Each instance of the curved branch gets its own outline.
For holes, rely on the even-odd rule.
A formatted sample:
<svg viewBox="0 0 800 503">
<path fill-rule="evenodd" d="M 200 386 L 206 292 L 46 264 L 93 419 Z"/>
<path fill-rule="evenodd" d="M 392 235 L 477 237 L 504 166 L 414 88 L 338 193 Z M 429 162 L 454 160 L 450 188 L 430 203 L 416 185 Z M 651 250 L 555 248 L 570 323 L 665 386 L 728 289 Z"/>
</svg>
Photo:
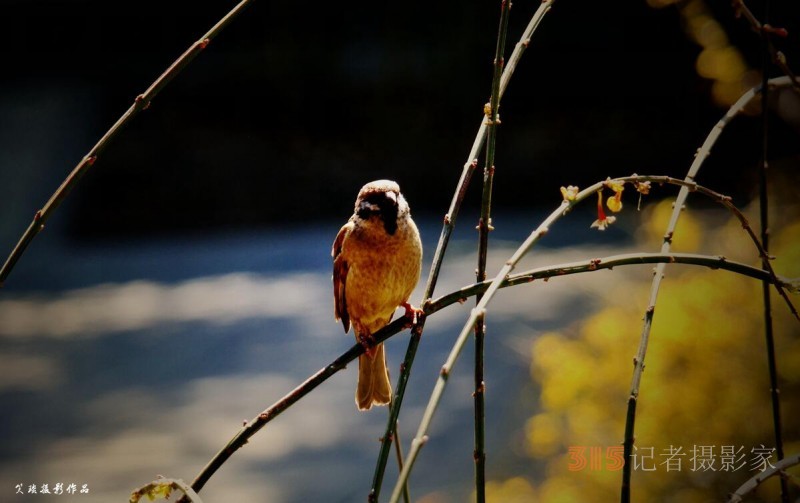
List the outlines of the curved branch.
<svg viewBox="0 0 800 503">
<path fill-rule="evenodd" d="M 776 475 L 783 475 L 783 471 L 790 467 L 800 464 L 800 453 L 777 461 L 774 466 L 752 477 L 738 488 L 728 499 L 728 503 L 741 503 L 746 495 L 754 490 L 762 483 L 766 480 Z"/>
<path fill-rule="evenodd" d="M 95 162 L 108 143 L 116 137 L 125 125 L 141 111 L 147 108 L 160 91 L 192 61 L 209 43 L 226 26 L 247 6 L 251 0 L 242 0 L 224 16 L 205 34 L 196 41 L 163 72 L 144 92 L 136 97 L 133 103 L 74 168 L 42 208 L 36 212 L 32 221 L 0 269 L 0 289 L 13 268 L 34 238 L 43 230 L 47 221 L 81 178 Z"/>
<path fill-rule="evenodd" d="M 733 212 L 740 220 L 759 251 L 760 255 L 765 256 L 757 237 L 752 233 L 746 220 L 739 210 L 731 203 L 728 197 L 696 184 L 692 181 L 681 180 L 665 176 L 642 176 L 634 175 L 599 182 L 581 191 L 572 199 L 564 199 L 559 207 L 551 213 L 523 243 L 503 266 L 487 288 L 480 301 L 472 311 L 455 342 L 438 378 L 409 451 L 407 459 L 398 479 L 390 501 L 394 503 L 398 500 L 400 489 L 410 474 L 420 450 L 427 440 L 426 434 L 440 401 L 447 383 L 449 374 L 456 362 L 470 332 L 478 319 L 483 317 L 490 301 L 519 261 L 548 230 L 550 226 L 567 213 L 573 205 L 595 194 L 607 184 L 637 183 L 646 181 L 676 185 L 702 194 L 721 204 Z M 767 273 L 797 319 L 800 317 L 785 292 L 784 283 L 780 282 L 770 266 Z"/>
<path fill-rule="evenodd" d="M 627 407 L 625 431 L 623 445 L 624 466 L 622 472 L 621 503 L 630 503 L 631 455 L 633 450 L 634 436 L 635 411 L 652 324 L 655 306 L 666 265 L 661 263 L 657 268 L 651 284 L 648 307 L 645 312 L 639 347 L 636 354 Z M 725 127 L 748 105 L 761 93 L 762 86 L 756 86 L 741 96 L 711 130 L 698 150 L 685 178 L 688 184 L 682 187 L 674 203 L 672 212 L 662 243 L 661 252 L 666 254 L 670 251 L 673 236 L 682 210 L 696 176 Z M 795 79 L 786 76 L 768 80 L 768 85 L 776 87 L 786 87 L 795 85 Z M 762 257 L 766 255 L 754 235 L 750 232 L 751 237 L 756 242 Z M 784 293 L 781 293 L 785 300 L 791 305 Z M 796 310 L 790 306 L 796 317 Z M 745 227 L 749 230 L 749 225 Z"/>
<path fill-rule="evenodd" d="M 643 254 L 629 253 L 560 264 L 554 266 L 537 268 L 526 271 L 510 276 L 501 283 L 500 287 L 508 287 L 526 284 L 538 279 L 545 279 L 630 265 L 637 265 L 655 263 L 675 263 L 701 266 L 728 271 L 761 280 L 770 280 L 768 273 L 761 269 L 725 259 L 726 258 L 694 254 L 665 254 L 649 253 Z M 192 488 L 198 493 L 213 475 L 235 452 L 246 444 L 252 436 L 283 412 L 333 375 L 344 368 L 366 350 L 362 344 L 356 344 L 347 351 L 314 374 L 243 426 L 200 472 L 192 483 Z M 471 297 L 487 291 L 494 281 L 485 281 L 467 286 L 430 301 L 423 306 L 424 317 L 430 316 L 451 305 L 462 302 Z M 375 344 L 383 342 L 407 328 L 406 319 L 399 318 L 374 334 Z M 787 280 L 781 279 L 781 284 L 788 284 Z"/>
<path fill-rule="evenodd" d="M 445 215 L 442 229 L 433 258 L 421 304 L 425 304 L 433 295 L 443 260 L 460 208 L 473 173 L 477 166 L 477 157 L 486 138 L 487 121 L 484 114 L 451 201 L 448 211 Z M 393 431 L 398 418 L 407 384 L 424 327 L 424 318 L 413 329 L 403 362 L 389 413 L 389 417 L 375 468 L 369 501 L 377 501 L 381 489 Z M 513 73 L 533 34 L 556 0 L 543 0 L 531 19 L 515 47 L 503 72 L 500 81 L 499 97 L 502 97 Z"/>
</svg>

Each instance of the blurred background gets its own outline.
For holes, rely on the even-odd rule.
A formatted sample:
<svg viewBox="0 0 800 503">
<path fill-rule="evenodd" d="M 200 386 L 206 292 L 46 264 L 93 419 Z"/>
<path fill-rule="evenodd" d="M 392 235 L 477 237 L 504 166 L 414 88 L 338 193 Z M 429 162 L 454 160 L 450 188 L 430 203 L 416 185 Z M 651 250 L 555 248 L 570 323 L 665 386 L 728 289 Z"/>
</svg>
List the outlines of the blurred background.
<svg viewBox="0 0 800 503">
<path fill-rule="evenodd" d="M 329 245 L 351 211 L 357 190 L 370 179 L 397 179 L 424 234 L 426 275 L 447 207 L 488 101 L 499 9 L 498 2 L 325 3 L 303 8 L 296 3 L 255 1 L 111 143 L 25 253 L 0 293 L 0 500 L 47 500 L 27 493 L 29 485 L 88 484 L 90 494 L 73 496 L 76 501 L 117 501 L 158 474 L 190 480 L 241 424 L 348 348 L 353 339 L 332 322 Z M 761 82 L 760 39 L 726 2 L 651 0 L 605 2 L 560 0 L 534 36 L 502 101 L 496 170 L 491 265 L 496 268 L 561 199 L 558 188 L 636 173 L 683 176 L 707 133 L 743 91 Z M 486 357 L 490 398 L 489 475 L 501 502 L 513 495 L 552 501 L 613 499 L 620 473 L 583 474 L 586 490 L 574 496 L 575 472 L 562 477 L 569 445 L 617 445 L 622 437 L 624 405 L 651 270 L 644 268 L 541 283 L 498 298 L 488 330 L 498 338 Z M 4 0 L 0 48 L 5 66 L 0 83 L 0 247 L 4 259 L 39 209 L 85 153 L 162 71 L 236 3 Z M 718 275 L 675 278 L 675 285 L 704 293 L 662 319 L 677 341 L 713 331 L 721 346 L 681 347 L 663 357 L 664 377 L 644 377 L 662 410 L 651 410 L 654 432 L 667 422 L 675 429 L 642 441 L 645 446 L 771 442 L 764 357 L 751 361 L 753 348 L 761 348 L 758 284 L 721 283 Z M 356 413 L 353 403 L 355 371 L 351 368 L 332 379 L 265 429 L 215 476 L 201 494 L 206 501 L 352 501 L 366 496 L 386 412 Z M 472 480 L 471 372 L 461 363 L 413 479 L 415 501 L 465 501 Z M 554 230 L 526 265 L 545 265 L 621 251 L 658 249 L 665 216 L 659 200 L 676 192 L 656 188 L 637 214 L 631 189 L 616 223 L 605 234 L 589 229 L 594 205 L 578 208 Z M 799 276 L 797 211 L 800 109 L 795 93 L 773 93 L 769 126 L 773 207 L 781 274 Z M 747 206 L 755 197 L 761 141 L 757 106 L 728 126 L 697 180 Z M 436 375 L 469 308 L 461 305 L 430 320 L 400 424 L 406 440 L 413 434 Z M 706 203 L 693 198 L 678 250 L 728 254 L 756 264 L 742 233 Z M 436 292 L 442 294 L 473 281 L 480 175 L 475 176 Z M 684 471 L 678 477 L 641 477 L 640 486 L 656 501 L 726 494 L 752 475 L 741 471 L 723 480 Z M 721 399 L 729 411 L 718 423 L 732 427 L 751 409 L 766 421 L 748 432 L 687 429 L 715 409 L 706 402 L 677 407 L 693 385 L 701 398 L 733 382 L 738 393 Z M 794 411 L 800 361 L 796 327 L 779 316 L 785 400 Z M 790 34 L 777 42 L 792 63 L 800 60 L 797 7 L 772 1 L 770 19 Z M 539 3 L 516 2 L 511 13 L 508 54 Z M 561 370 L 536 355 L 559 354 L 568 369 L 581 369 L 568 394 Z M 395 370 L 406 346 L 402 335 L 389 342 L 389 362 Z M 748 306 L 746 322 L 733 323 L 720 305 Z M 590 337 L 596 326 L 626 339 L 610 346 Z M 684 369 L 707 368 L 711 352 L 723 370 L 703 378 Z M 716 299 L 716 292 L 746 291 L 750 297 Z M 746 378 L 728 369 L 753 365 Z M 753 339 L 738 345 L 734 327 Z M 607 380 L 592 369 L 614 368 Z M 748 3 L 760 17 L 764 1 Z M 710 329 L 686 322 L 709 319 Z M 600 399 L 589 406 L 575 397 Z M 621 363 L 608 364 L 612 349 Z M 701 359 L 690 366 L 686 353 Z"/>
</svg>

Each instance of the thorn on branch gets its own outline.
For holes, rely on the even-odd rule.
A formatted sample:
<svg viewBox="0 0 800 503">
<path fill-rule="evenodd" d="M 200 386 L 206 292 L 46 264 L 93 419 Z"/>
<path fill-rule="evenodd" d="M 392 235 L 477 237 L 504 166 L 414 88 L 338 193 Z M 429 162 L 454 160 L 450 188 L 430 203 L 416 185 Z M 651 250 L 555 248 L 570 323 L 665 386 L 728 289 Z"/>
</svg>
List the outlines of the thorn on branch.
<svg viewBox="0 0 800 503">
<path fill-rule="evenodd" d="M 761 28 L 762 32 L 768 35 L 775 35 L 782 38 L 786 38 L 788 36 L 788 32 L 785 28 L 779 27 L 774 27 L 768 24 L 764 24 Z"/>
<path fill-rule="evenodd" d="M 743 2 L 742 0 L 732 0 L 731 4 L 734 10 L 734 14 L 737 19 L 741 17 L 742 14 Z"/>
</svg>

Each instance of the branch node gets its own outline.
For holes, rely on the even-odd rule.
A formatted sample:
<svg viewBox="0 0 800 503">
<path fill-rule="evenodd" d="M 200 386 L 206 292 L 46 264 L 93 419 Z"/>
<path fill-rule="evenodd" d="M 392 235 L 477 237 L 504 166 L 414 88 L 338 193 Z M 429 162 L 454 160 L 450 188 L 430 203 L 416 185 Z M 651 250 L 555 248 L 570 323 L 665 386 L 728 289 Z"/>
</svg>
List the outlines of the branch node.
<svg viewBox="0 0 800 503">
<path fill-rule="evenodd" d="M 485 392 L 486 387 L 485 385 L 485 381 L 481 381 L 480 385 L 472 394 L 473 398 L 474 397 L 479 394 L 484 394 Z"/>
</svg>

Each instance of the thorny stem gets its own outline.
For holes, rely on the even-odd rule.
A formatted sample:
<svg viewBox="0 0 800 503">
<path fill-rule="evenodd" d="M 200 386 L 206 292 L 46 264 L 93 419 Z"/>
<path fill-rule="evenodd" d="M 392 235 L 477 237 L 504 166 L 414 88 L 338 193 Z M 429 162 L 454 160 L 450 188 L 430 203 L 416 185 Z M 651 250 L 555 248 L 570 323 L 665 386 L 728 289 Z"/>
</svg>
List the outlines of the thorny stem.
<svg viewBox="0 0 800 503">
<path fill-rule="evenodd" d="M 454 229 L 457 217 L 473 173 L 477 166 L 477 159 L 486 137 L 486 119 L 483 113 L 479 128 L 463 169 L 444 221 L 433 259 L 421 305 L 427 303 L 433 295 L 450 237 Z M 377 461 L 369 498 L 377 502 L 379 496 L 389 452 L 389 444 L 391 440 L 391 426 L 397 420 L 414 360 L 424 328 L 425 318 L 423 317 L 413 329 L 398 379 L 387 425 Z M 498 97 L 502 96 L 518 63 L 529 44 L 530 39 L 546 13 L 550 10 L 556 0 L 544 0 L 535 12 L 512 53 L 501 77 Z"/>
<path fill-rule="evenodd" d="M 762 28 L 760 32 L 762 48 L 762 88 L 761 99 L 762 143 L 761 162 L 758 170 L 759 184 L 760 239 L 764 250 L 764 255 L 762 259 L 762 269 L 769 270 L 769 218 L 768 181 L 769 99 L 769 90 L 768 81 L 770 65 L 770 54 L 774 52 L 769 31 Z M 764 312 L 765 339 L 769 377 L 776 455 L 779 461 L 784 458 L 783 441 L 780 406 L 779 388 L 776 363 L 770 287 L 769 282 L 765 281 L 761 283 Z M 788 485 L 786 479 L 781 476 L 780 481 L 782 503 L 789 503 Z M 769 0 L 764 2 L 764 23 L 769 23 Z"/>
<path fill-rule="evenodd" d="M 471 312 L 451 350 L 442 368 L 409 451 L 406 463 L 397 481 L 390 501 L 394 503 L 398 501 L 402 486 L 408 478 L 421 449 L 427 440 L 427 432 L 445 389 L 448 377 L 456 362 L 470 332 L 479 318 L 485 315 L 486 308 L 496 292 L 502 285 L 516 265 L 538 240 L 547 233 L 549 228 L 576 204 L 587 197 L 592 196 L 606 184 L 613 183 L 644 182 L 666 183 L 681 186 L 704 195 L 721 204 L 733 212 L 742 223 L 748 234 L 755 243 L 760 255 L 763 256 L 763 249 L 750 228 L 743 214 L 731 203 L 729 198 L 689 181 L 681 180 L 665 176 L 643 176 L 634 175 L 599 182 L 579 192 L 573 201 L 564 200 L 560 206 L 555 210 L 534 230 L 504 265 L 486 289 L 481 300 Z M 792 313 L 800 322 L 800 317 L 786 294 L 782 283 L 771 268 L 767 272 Z"/>
<path fill-rule="evenodd" d="M 197 40 L 162 73 L 144 92 L 136 97 L 133 103 L 79 162 L 42 208 L 36 212 L 32 221 L 0 269 L 0 289 L 13 268 L 36 235 L 43 230 L 47 221 L 63 200 L 67 197 L 78 181 L 95 162 L 104 149 L 139 112 L 149 107 L 152 101 L 164 87 L 170 83 L 209 43 L 224 28 L 249 4 L 251 0 L 242 0 L 213 26 L 208 32 Z"/>
<path fill-rule="evenodd" d="M 631 458 L 635 436 L 634 430 L 636 406 L 652 324 L 657 298 L 664 275 L 666 264 L 660 264 L 656 268 L 651 285 L 648 306 L 645 312 L 638 350 L 634 360 L 634 368 L 627 406 L 623 453 L 624 460 L 620 498 L 622 503 L 630 503 L 630 489 L 632 469 Z M 742 95 L 711 130 L 698 150 L 685 178 L 686 183 L 693 183 L 696 176 L 725 127 L 749 105 L 761 91 L 764 86 L 757 86 Z M 683 207 L 690 191 L 690 185 L 685 185 L 680 190 L 673 205 L 673 210 L 664 237 L 661 248 L 661 253 L 668 253 L 671 248 L 672 239 Z M 786 87 L 793 85 L 793 80 L 787 76 L 768 80 L 767 86 Z"/>
<path fill-rule="evenodd" d="M 745 496 L 754 490 L 762 483 L 766 480 L 776 475 L 780 475 L 782 480 L 785 476 L 785 470 L 793 466 L 800 464 L 800 455 L 796 454 L 792 456 L 776 462 L 774 466 L 756 474 L 738 488 L 728 499 L 728 503 L 742 503 Z"/>
<path fill-rule="evenodd" d="M 768 272 L 742 263 L 728 260 L 724 257 L 680 253 L 668 254 L 646 253 L 642 254 L 630 253 L 567 263 L 533 269 L 510 276 L 499 284 L 501 288 L 527 284 L 537 280 L 590 272 L 630 265 L 661 263 L 671 263 L 693 265 L 725 270 L 759 280 L 768 279 L 783 287 L 789 284 L 788 280 L 778 278 L 772 279 Z M 275 418 L 333 375 L 341 370 L 366 350 L 360 342 L 314 374 L 243 426 L 234 436 L 209 462 L 193 480 L 192 489 L 199 492 L 218 469 L 253 436 Z M 451 305 L 463 302 L 473 296 L 487 291 L 494 281 L 486 281 L 464 287 L 423 304 L 424 317 L 430 316 Z M 402 318 L 394 321 L 374 334 L 374 345 L 383 342 L 404 329 L 407 322 Z"/>
<path fill-rule="evenodd" d="M 743 0 L 732 0 L 732 5 L 737 15 L 744 17 L 750 25 L 753 31 L 757 33 L 762 37 L 762 41 L 766 46 L 764 49 L 771 59 L 773 63 L 779 67 L 785 76 L 789 78 L 791 84 L 795 90 L 800 91 L 800 82 L 797 77 L 788 65 L 785 55 L 780 51 L 777 50 L 772 41 L 772 34 L 780 34 L 780 36 L 786 36 L 785 30 L 777 29 L 771 26 L 767 23 L 761 23 L 747 6 Z M 764 73 L 766 74 L 766 65 L 764 65 Z"/>
<path fill-rule="evenodd" d="M 497 129 L 500 123 L 498 111 L 500 99 L 500 85 L 504 64 L 504 57 L 510 7 L 510 0 L 501 0 L 501 9 L 496 48 L 493 63 L 494 68 L 490 101 L 486 115 L 487 129 L 486 149 L 480 219 L 478 225 L 479 238 L 478 255 L 478 265 L 476 271 L 476 281 L 480 282 L 486 279 L 486 267 L 488 251 L 488 236 L 492 228 L 491 213 L 492 193 L 495 168 L 496 139 Z M 485 398 L 484 363 L 485 321 L 482 315 L 474 327 L 475 340 L 474 391 L 474 470 L 476 495 L 477 503 L 485 503 Z M 476 295 L 476 302 L 480 302 L 482 295 Z"/>
</svg>

